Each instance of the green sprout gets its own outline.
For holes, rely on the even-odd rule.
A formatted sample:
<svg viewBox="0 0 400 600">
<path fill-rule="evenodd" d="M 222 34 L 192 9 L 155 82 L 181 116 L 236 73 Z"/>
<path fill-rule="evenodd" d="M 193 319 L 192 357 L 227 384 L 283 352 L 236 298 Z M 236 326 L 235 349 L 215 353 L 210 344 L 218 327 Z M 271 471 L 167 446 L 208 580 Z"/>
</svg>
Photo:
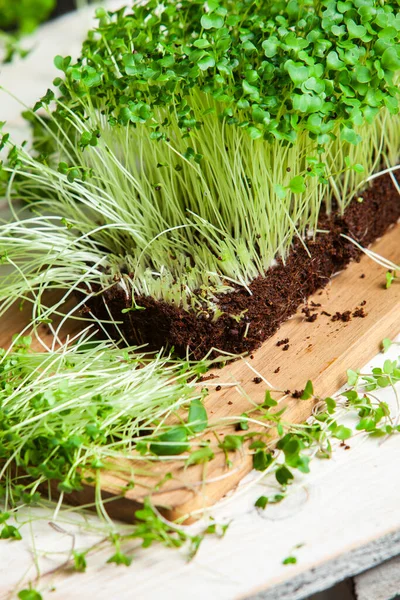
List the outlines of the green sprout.
<svg viewBox="0 0 400 600">
<path fill-rule="evenodd" d="M 30 33 L 43 21 L 47 18 L 54 9 L 56 4 L 56 0 L 19 0 L 18 2 L 12 3 L 5 0 L 0 0 L 0 29 L 7 30 L 16 29 L 23 33 Z"/>
<path fill-rule="evenodd" d="M 138 444 L 157 439 L 158 448 L 152 450 L 156 455 L 179 454 L 183 448 L 170 447 L 163 431 L 168 430 L 165 419 L 185 405 L 189 411 L 188 436 L 199 429 L 199 419 L 205 419 L 200 402 L 203 393 L 196 388 L 196 379 L 206 369 L 203 363 L 192 364 L 174 360 L 169 356 L 146 354 L 134 348 L 119 351 L 109 342 L 90 343 L 81 338 L 74 344 L 67 344 L 57 350 L 40 353 L 30 351 L 30 338 L 16 339 L 11 350 L 0 352 L 0 411 L 2 418 L 0 437 L 1 456 L 0 469 L 1 488 L 4 493 L 11 481 L 16 482 L 7 493 L 8 499 L 31 501 L 41 483 L 50 480 L 58 482 L 58 490 L 67 494 L 80 488 L 85 478 L 85 471 L 90 471 L 92 479 L 99 469 L 111 468 L 117 458 L 131 454 Z M 15 469 L 29 475 L 30 484 L 22 487 L 15 475 Z M 17 538 L 18 531 L 5 525 L 0 537 Z"/>
<path fill-rule="evenodd" d="M 37 27 L 41 23 L 47 19 L 56 6 L 56 0 L 19 0 L 16 2 L 10 2 L 7 0 L 0 0 L 0 57 L 4 63 L 11 62 L 15 56 L 19 56 L 23 58 L 30 52 L 21 46 L 21 36 L 32 33 Z"/>
<path fill-rule="evenodd" d="M 296 2 L 210 1 L 204 4 L 182 1 L 179 12 L 172 0 L 161 5 L 154 0 L 145 4 L 113 13 L 97 9 L 98 27 L 89 32 L 78 60 L 57 56 L 55 63 L 61 74 L 54 81 L 59 96 L 50 90 L 39 100 L 28 118 L 35 123 L 34 153 L 3 139 L 11 152 L 3 167 L 8 196 L 24 198 L 38 215 L 34 231 L 27 229 L 35 221 L 18 222 L 19 234 L 13 241 L 16 229 L 3 227 L 0 244 L 16 269 L 22 269 L 26 281 L 13 291 L 12 278 L 3 282 L 0 299 L 27 294 L 29 288 L 44 289 L 39 277 L 51 277 L 55 288 L 81 278 L 86 267 L 89 282 L 83 293 L 92 293 L 93 286 L 109 287 L 116 278 L 126 292 L 127 309 L 141 305 L 133 300 L 138 296 L 151 296 L 197 312 L 205 309 L 215 313 L 219 294 L 248 284 L 282 256 L 284 260 L 295 237 L 305 244 L 306 236 L 315 233 L 321 210 L 342 212 L 384 160 L 397 161 L 399 130 L 397 73 L 400 67 L 397 3 L 391 1 L 373 8 L 357 2 Z M 28 239 L 34 259 L 22 265 L 21 250 Z M 47 231 L 45 249 L 41 229 Z M 79 261 L 72 256 L 80 246 Z M 60 245 L 65 255 L 55 251 Z"/>
</svg>

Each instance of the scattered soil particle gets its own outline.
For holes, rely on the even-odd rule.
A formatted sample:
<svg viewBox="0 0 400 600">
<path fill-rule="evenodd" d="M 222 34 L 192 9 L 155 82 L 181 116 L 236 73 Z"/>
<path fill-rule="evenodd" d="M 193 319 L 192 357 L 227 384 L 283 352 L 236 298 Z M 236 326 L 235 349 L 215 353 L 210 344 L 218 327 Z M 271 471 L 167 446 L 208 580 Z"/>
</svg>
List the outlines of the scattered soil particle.
<svg viewBox="0 0 400 600">
<path fill-rule="evenodd" d="M 285 396 L 286 395 L 290 395 L 291 393 L 291 391 L 287 389 L 287 390 L 284 391 Z"/>
<path fill-rule="evenodd" d="M 368 301 L 364 300 L 360 303 L 360 306 L 365 306 L 367 302 Z"/>
<path fill-rule="evenodd" d="M 219 377 L 212 373 L 209 373 L 211 374 L 201 376 L 198 381 L 201 382 L 205 382 Z"/>
<path fill-rule="evenodd" d="M 353 311 L 352 316 L 357 318 L 364 318 L 368 315 L 365 312 L 364 308 L 360 307 L 358 307 Z"/>
<path fill-rule="evenodd" d="M 221 390 L 222 388 L 222 386 L 221 385 L 217 385 L 215 389 L 216 389 L 217 392 Z"/>
<path fill-rule="evenodd" d="M 332 316 L 332 314 L 324 310 L 320 313 L 323 315 L 330 317 Z"/>
<path fill-rule="evenodd" d="M 312 301 L 311 300 L 310 305 L 315 308 L 321 307 L 321 303 L 316 303 Z"/>
<path fill-rule="evenodd" d="M 344 450 L 349 450 L 350 448 L 349 444 L 348 446 L 343 440 L 340 444 L 340 447 L 344 448 Z"/>
<path fill-rule="evenodd" d="M 361 279 L 364 279 L 366 276 L 363 272 L 360 276 Z"/>
<path fill-rule="evenodd" d="M 348 310 L 343 312 L 342 313 L 338 311 L 333 315 L 331 319 L 332 321 L 336 321 L 349 322 L 351 319 L 351 312 L 352 311 Z"/>
<path fill-rule="evenodd" d="M 276 344 L 276 346 L 280 347 L 280 346 L 288 344 L 289 340 L 289 338 L 284 338 L 286 339 L 279 340 Z"/>
<path fill-rule="evenodd" d="M 280 369 L 280 367 L 277 367 L 274 371 L 275 374 L 279 373 Z"/>
<path fill-rule="evenodd" d="M 313 322 L 317 320 L 318 314 L 314 312 L 317 309 L 308 306 L 304 307 L 303 307 L 301 312 L 306 315 L 304 320 L 307 322 Z M 318 306 L 313 303 L 312 304 L 314 306 Z"/>
<path fill-rule="evenodd" d="M 260 377 L 255 377 L 254 376 L 253 381 L 256 384 L 260 384 L 262 382 L 262 378 Z"/>
<path fill-rule="evenodd" d="M 254 360 L 252 359 L 254 359 L 254 355 L 252 353 L 250 356 L 250 359 Z"/>
<path fill-rule="evenodd" d="M 212 318 L 213 314 L 205 303 L 201 314 L 145 295 L 135 296 L 136 305 L 142 306 L 145 310 L 120 313 L 123 309 L 132 307 L 132 300 L 118 282 L 103 290 L 95 289 L 96 294 L 86 303 L 97 318 L 108 321 L 112 314 L 129 345 L 148 343 L 148 350 L 173 347 L 178 354 L 186 356 L 188 349 L 193 359 L 201 359 L 213 348 L 236 354 L 254 350 L 277 331 L 282 323 L 295 313 L 304 300 L 328 284 L 332 275 L 342 270 L 353 260 L 360 261 L 361 253 L 353 244 L 341 235 L 346 234 L 363 246 L 367 247 L 384 234 L 386 230 L 400 218 L 400 205 L 398 193 L 389 176 L 384 176 L 363 193 L 363 203 L 353 201 L 342 215 L 334 211 L 331 215 L 321 214 L 317 228 L 330 232 L 317 234 L 315 238 L 307 240 L 308 254 L 299 240 L 295 239 L 284 264 L 281 259 L 262 276 L 258 276 L 249 285 L 252 296 L 241 286 L 226 294 L 220 294 L 215 298 L 219 309 L 223 314 L 214 322 Z M 252 326 L 246 331 L 246 321 L 238 323 L 230 316 L 239 314 L 244 311 Z M 111 325 L 110 334 L 116 338 L 121 337 Z M 200 291 L 197 297 L 201 302 Z"/>
<path fill-rule="evenodd" d="M 293 392 L 292 393 L 292 397 L 296 399 L 300 399 L 304 392 L 304 388 L 303 390 L 296 390 Z"/>
<path fill-rule="evenodd" d="M 306 322 L 310 322 L 311 323 L 316 321 L 318 317 L 318 314 L 316 313 L 313 314 L 308 316 L 305 319 Z"/>
<path fill-rule="evenodd" d="M 228 401 L 228 405 L 232 405 L 234 403 L 232 401 Z"/>
<path fill-rule="evenodd" d="M 282 350 L 285 351 L 287 351 L 289 348 L 290 347 L 289 344 L 285 344 L 287 345 L 283 346 Z"/>
</svg>

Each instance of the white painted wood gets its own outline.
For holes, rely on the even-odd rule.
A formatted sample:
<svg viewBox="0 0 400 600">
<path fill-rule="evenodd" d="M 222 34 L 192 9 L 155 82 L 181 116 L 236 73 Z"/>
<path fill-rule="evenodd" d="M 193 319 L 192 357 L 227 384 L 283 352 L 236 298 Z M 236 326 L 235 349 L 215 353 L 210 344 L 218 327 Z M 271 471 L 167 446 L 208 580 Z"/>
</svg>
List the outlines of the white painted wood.
<svg viewBox="0 0 400 600">
<path fill-rule="evenodd" d="M 193 600 L 209 597 L 220 600 L 253 596 L 267 600 L 295 600 L 333 585 L 336 581 L 364 570 L 400 552 L 400 488 L 397 483 L 397 466 L 400 460 L 400 437 L 393 437 L 384 442 L 359 437 L 351 441 L 351 448 L 348 452 L 337 446 L 331 461 L 314 460 L 310 475 L 297 477 L 289 496 L 283 503 L 268 507 L 264 513 L 254 509 L 254 500 L 271 489 L 271 481 L 267 479 L 253 486 L 251 475 L 229 499 L 222 502 L 209 512 L 219 521 L 232 521 L 227 533 L 223 540 L 206 539 L 195 559 L 188 564 L 179 553 L 158 547 L 143 551 L 133 544 L 134 560 L 130 568 L 104 564 L 110 554 L 110 549 L 100 551 L 90 559 L 87 574 L 68 574 L 61 572 L 43 577 L 38 586 L 44 593 L 56 586 L 50 597 L 56 600 L 70 600 L 96 592 L 97 599 L 130 598 L 133 589 L 135 598 L 150 600 L 166 595 L 177 600 L 187 598 L 188 589 Z M 23 574 L 28 578 L 34 576 L 29 525 L 23 527 L 24 538 L 23 542 L 4 542 L 0 548 L 2 571 L 0 590 L 5 594 L 21 581 Z M 33 537 L 37 550 L 65 550 L 61 555 L 50 555 L 39 559 L 42 575 L 63 563 L 71 545 L 71 537 L 54 531 L 48 524 L 52 514 L 44 512 L 41 520 L 32 524 Z M 61 511 L 58 523 L 72 534 L 79 529 L 71 524 L 66 512 Z M 76 547 L 96 541 L 95 531 L 90 534 L 90 539 L 81 531 Z M 293 552 L 298 560 L 296 565 L 284 566 L 281 561 Z M 393 398 L 387 389 L 379 394 L 396 409 Z M 374 365 L 382 364 L 384 358 L 381 354 L 373 361 Z M 97 517 L 91 517 L 92 526 L 96 525 Z M 395 358 L 396 350 L 386 356 Z M 200 526 L 196 525 L 189 529 L 194 532 Z M 83 518 L 75 515 L 77 521 Z"/>
<path fill-rule="evenodd" d="M 89 561 L 89 569 L 85 574 L 50 572 L 65 561 L 71 546 L 72 534 L 76 535 L 76 547 L 83 547 L 100 539 L 97 517 L 87 517 L 92 529 L 85 533 L 83 517 L 62 509 L 57 521 L 69 534 L 64 534 L 51 528 L 48 523 L 52 518 L 51 511 L 35 509 L 23 517 L 34 520 L 22 526 L 24 538 L 21 542 L 0 542 L 0 598 L 13 598 L 16 587 L 35 577 L 34 553 L 42 576 L 37 585 L 46 599 L 67 600 L 95 596 L 96 600 L 127 599 L 151 600 L 162 597 L 197 600 L 205 597 L 220 600 L 253 596 L 266 599 L 294 600 L 328 587 L 340 579 L 370 567 L 374 557 L 384 560 L 399 552 L 400 510 L 400 490 L 397 473 L 400 456 L 400 437 L 394 437 L 382 443 L 358 438 L 351 442 L 351 450 L 336 449 L 331 461 L 314 460 L 311 474 L 296 479 L 289 497 L 282 503 L 259 513 L 254 507 L 255 499 L 269 490 L 273 484 L 267 480 L 254 484 L 254 474 L 246 478 L 236 493 L 209 512 L 219 521 L 232 521 L 227 533 L 223 540 L 206 539 L 195 559 L 188 564 L 178 552 L 158 547 L 143 551 L 133 544 L 134 560 L 130 568 L 104 564 L 111 551 L 100 549 Z M 55 73 L 51 58 L 56 54 L 74 53 L 89 24 L 88 13 L 63 18 L 57 23 L 43 27 L 36 37 L 37 46 L 29 59 L 14 66 L 4 67 L 0 75 L 0 83 L 30 104 L 45 92 Z M 1 119 L 9 119 L 15 131 L 24 138 L 16 104 L 0 94 Z M 297 565 L 284 566 L 281 561 L 292 552 L 298 557 Z M 385 390 L 380 395 L 397 410 L 389 391 Z M 377 356 L 374 365 L 382 363 L 383 357 Z M 390 355 L 393 359 L 397 353 L 394 348 Z M 384 549 L 377 554 L 380 543 Z M 196 532 L 199 524 L 190 528 Z"/>
</svg>

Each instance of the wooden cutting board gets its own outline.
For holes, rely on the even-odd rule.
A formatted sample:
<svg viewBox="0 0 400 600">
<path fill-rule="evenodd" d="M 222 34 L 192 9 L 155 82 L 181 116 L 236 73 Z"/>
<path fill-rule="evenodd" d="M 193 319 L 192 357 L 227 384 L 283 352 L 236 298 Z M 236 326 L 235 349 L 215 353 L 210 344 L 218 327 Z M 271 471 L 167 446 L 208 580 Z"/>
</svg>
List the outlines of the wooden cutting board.
<svg viewBox="0 0 400 600">
<path fill-rule="evenodd" d="M 298 423 L 310 417 L 314 402 L 297 400 L 283 392 L 303 389 L 308 379 L 312 380 L 316 395 L 329 396 L 345 383 L 347 368 L 358 369 L 379 351 L 383 337 L 394 338 L 400 331 L 400 281 L 395 281 L 389 290 L 385 289 L 385 270 L 364 255 L 361 260 L 333 278 L 329 286 L 308 300 L 321 305 L 314 310 L 318 316 L 314 322 L 307 322 L 300 306 L 296 315 L 282 325 L 278 333 L 264 343 L 253 355 L 236 361 L 215 372 L 215 378 L 204 382 L 210 392 L 205 401 L 210 423 L 215 425 L 215 436 L 208 431 L 204 437 L 212 440 L 215 458 L 205 465 L 195 465 L 185 469 L 185 455 L 178 460 L 147 461 L 125 458 L 101 473 L 101 484 L 104 499 L 110 499 L 124 491 L 124 497 L 106 503 L 107 511 L 114 517 L 131 522 L 135 510 L 140 507 L 145 497 L 151 494 L 152 501 L 168 518 L 189 521 L 201 515 L 203 511 L 236 487 L 240 481 L 252 468 L 252 454 L 246 447 L 230 454 L 231 466 L 227 467 L 225 454 L 218 448 L 218 441 L 228 434 L 237 433 L 228 418 L 240 415 L 254 405 L 263 402 L 266 389 L 270 387 L 282 392 L 273 394 L 276 399 L 281 398 L 278 408 L 286 407 L 285 421 Z M 400 265 L 400 223 L 373 246 L 374 251 Z M 21 329 L 22 321 L 21 313 L 17 309 L 9 311 L 0 323 L 0 347 L 8 345 L 13 333 Z M 95 491 L 88 484 L 82 492 L 71 494 L 65 499 L 74 504 L 85 504 L 93 501 Z M 336 321 L 321 311 L 331 314 L 350 310 L 352 314 L 360 306 L 367 314 L 364 318 L 353 316 L 349 322 Z M 285 350 L 285 344 L 278 346 L 277 341 L 289 338 L 289 347 Z M 263 377 L 261 384 L 254 381 L 254 377 Z"/>
</svg>

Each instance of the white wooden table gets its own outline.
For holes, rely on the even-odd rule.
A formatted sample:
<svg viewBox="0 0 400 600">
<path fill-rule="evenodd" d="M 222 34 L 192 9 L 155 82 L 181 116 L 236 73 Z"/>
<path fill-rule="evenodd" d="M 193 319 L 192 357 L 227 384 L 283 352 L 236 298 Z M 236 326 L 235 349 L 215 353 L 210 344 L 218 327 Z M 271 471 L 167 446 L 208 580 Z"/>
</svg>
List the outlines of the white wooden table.
<svg viewBox="0 0 400 600">
<path fill-rule="evenodd" d="M 45 598 L 68 600 L 93 597 L 97 600 L 128 599 L 153 600 L 157 598 L 229 600 L 233 598 L 254 598 L 266 600 L 297 600 L 371 568 L 400 554 L 400 485 L 398 481 L 398 466 L 400 462 L 400 437 L 393 437 L 381 444 L 377 440 L 353 439 L 349 452 L 338 446 L 331 461 L 313 460 L 311 474 L 296 478 L 287 499 L 260 512 L 254 506 L 255 500 L 274 486 L 270 479 L 253 486 L 251 474 L 233 495 L 216 506 L 210 513 L 219 521 L 231 523 L 224 539 L 206 538 L 193 562 L 187 563 L 179 552 L 156 546 L 148 550 L 136 549 L 131 567 L 104 565 L 111 551 L 99 551 L 89 559 L 86 574 L 53 570 L 65 560 L 71 545 L 71 533 L 76 534 L 76 548 L 94 543 L 100 537 L 95 531 L 85 532 L 80 525 L 82 517 L 67 510 L 60 511 L 57 521 L 69 534 L 63 534 L 51 527 L 52 512 L 35 509 L 32 523 L 22 526 L 23 540 L 19 542 L 0 542 L 0 598 L 14 598 L 17 587 L 35 577 L 35 559 L 40 566 L 41 578 L 37 586 Z M 67 16 L 52 24 L 44 26 L 33 40 L 34 50 L 27 60 L 1 68 L 0 84 L 30 106 L 48 89 L 56 72 L 51 60 L 56 54 L 76 54 L 90 23 L 89 11 Z M 18 115 L 21 109 L 15 100 L 0 91 L 0 119 L 9 121 L 9 130 L 21 141 L 25 136 L 24 126 Z M 370 572 L 357 579 L 359 600 L 386 600 L 392 596 L 378 596 L 378 591 L 372 592 L 377 576 Z M 397 587 L 393 593 L 400 591 L 400 583 L 393 578 L 399 563 L 391 562 L 382 567 Z M 384 390 L 379 394 L 397 410 L 391 391 Z M 284 566 L 281 561 L 290 554 L 297 556 L 297 564 Z M 394 348 L 385 357 L 396 358 L 400 349 Z M 92 516 L 88 519 L 94 529 L 97 524 L 97 517 Z M 380 354 L 372 364 L 382 364 L 384 357 Z M 111 2 L 116 8 L 122 2 Z"/>
</svg>

